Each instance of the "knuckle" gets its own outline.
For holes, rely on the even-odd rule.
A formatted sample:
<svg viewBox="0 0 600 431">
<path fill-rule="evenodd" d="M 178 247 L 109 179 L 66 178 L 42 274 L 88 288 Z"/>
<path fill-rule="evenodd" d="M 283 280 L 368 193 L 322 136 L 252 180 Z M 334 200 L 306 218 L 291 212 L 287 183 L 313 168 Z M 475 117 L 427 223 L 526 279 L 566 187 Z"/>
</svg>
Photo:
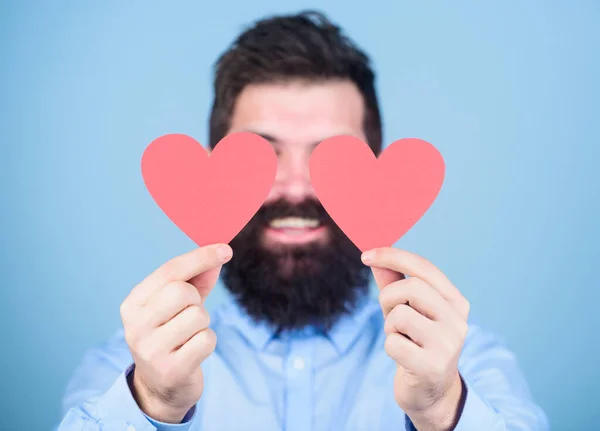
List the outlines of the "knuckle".
<svg viewBox="0 0 600 431">
<path fill-rule="evenodd" d="M 382 309 L 386 310 L 391 308 L 391 302 L 392 304 L 391 297 L 392 297 L 391 293 L 393 293 L 390 288 L 385 288 L 380 291 L 378 299 L 379 299 L 379 303 Z"/>
<path fill-rule="evenodd" d="M 201 327 L 208 327 L 210 324 L 211 319 L 210 318 L 210 314 L 205 310 L 201 308 L 200 317 L 200 323 Z"/>
<path fill-rule="evenodd" d="M 192 305 L 186 310 L 186 314 L 185 318 L 186 320 L 186 324 L 198 329 L 202 329 L 207 327 L 210 323 L 210 316 L 203 307 L 196 305 Z"/>
<path fill-rule="evenodd" d="M 202 305 L 202 299 L 199 292 L 196 287 L 189 283 L 183 283 L 185 284 L 184 288 L 186 293 L 186 300 L 188 304 L 194 304 L 200 306 Z"/>
<path fill-rule="evenodd" d="M 414 328 L 414 317 L 412 313 L 410 313 L 410 307 L 405 305 L 400 305 L 394 308 L 396 312 L 396 321 L 404 327 L 409 328 Z"/>
<path fill-rule="evenodd" d="M 129 346 L 133 348 L 139 345 L 140 341 L 141 341 L 144 334 L 144 330 L 140 324 L 136 323 L 134 319 L 130 319 L 124 326 L 124 335 L 127 342 Z"/>
<path fill-rule="evenodd" d="M 387 335 L 385 340 L 384 347 L 385 350 L 388 355 L 393 358 L 397 358 L 402 355 L 403 347 L 403 343 L 401 343 L 398 337 L 401 337 L 401 335 L 394 333 Z"/>
<path fill-rule="evenodd" d="M 411 289 L 411 290 L 418 286 L 422 285 L 423 281 L 418 278 L 414 277 L 411 277 L 407 279 L 405 285 Z"/>
<path fill-rule="evenodd" d="M 384 347 L 385 352 L 390 356 L 392 356 L 392 353 L 394 349 L 394 343 L 393 339 L 391 335 L 388 335 L 385 340 Z"/>
<path fill-rule="evenodd" d="M 464 297 L 463 298 L 463 303 L 464 313 L 465 317 L 469 315 L 471 306 L 469 301 Z"/>
<path fill-rule="evenodd" d="M 387 336 L 395 331 L 395 326 L 391 318 L 391 315 L 387 315 L 389 316 L 385 319 L 384 326 L 384 331 Z"/>
<path fill-rule="evenodd" d="M 120 315 L 123 321 L 124 320 L 125 320 L 128 314 L 129 310 L 129 305 L 127 299 L 123 301 L 120 306 Z"/>
<path fill-rule="evenodd" d="M 387 299 L 387 292 L 386 294 L 387 289 L 381 289 L 383 290 L 379 291 L 378 298 L 380 305 L 383 306 Z"/>
<path fill-rule="evenodd" d="M 414 301 L 423 297 L 423 291 L 421 281 L 413 281 L 405 286 L 405 292 L 403 293 L 405 298 L 408 303 L 414 302 Z M 410 279 L 413 280 L 415 279 Z"/>
<path fill-rule="evenodd" d="M 410 329 L 410 318 L 407 312 L 408 307 L 403 305 L 396 305 L 392 310 L 388 316 L 385 322 L 385 326 L 387 327 L 388 334 L 393 332 L 397 332 L 398 329 Z"/>
<path fill-rule="evenodd" d="M 158 271 L 161 277 L 165 280 L 175 280 L 178 278 L 177 273 L 177 262 L 174 257 L 166 262 L 160 267 Z"/>
<path fill-rule="evenodd" d="M 379 301 L 380 305 L 383 309 L 392 310 L 397 306 L 409 303 L 416 298 L 420 291 L 420 290 L 414 288 L 414 279 L 403 280 L 393 283 L 384 289 L 379 294 Z"/>
<path fill-rule="evenodd" d="M 162 299 L 165 303 L 173 305 L 187 303 L 189 296 L 189 292 L 185 282 L 178 281 L 174 281 L 166 285 L 163 289 L 162 295 Z"/>
<path fill-rule="evenodd" d="M 177 300 L 181 297 L 182 291 L 180 284 L 181 283 L 177 281 L 173 281 L 168 283 L 163 289 L 162 293 L 163 297 L 163 300 L 169 301 L 173 301 L 173 302 Z"/>
<path fill-rule="evenodd" d="M 208 328 L 200 332 L 202 339 L 202 343 L 204 347 L 210 351 L 212 351 L 215 349 L 217 341 L 217 337 L 215 332 L 212 329 Z"/>
<path fill-rule="evenodd" d="M 195 305 L 188 307 L 188 313 L 187 317 L 189 320 L 190 324 L 197 325 L 198 325 L 202 322 L 203 318 L 203 313 L 200 307 Z"/>
<path fill-rule="evenodd" d="M 403 279 L 396 281 L 390 285 L 394 288 L 392 289 L 396 294 L 400 293 L 405 294 L 412 288 L 413 279 L 411 278 L 403 278 Z"/>
<path fill-rule="evenodd" d="M 413 316 L 408 315 L 403 319 L 403 323 L 402 325 L 406 332 L 407 333 L 413 333 L 416 328 L 416 327 Z"/>
<path fill-rule="evenodd" d="M 165 300 L 173 304 L 179 304 L 183 305 L 190 304 L 198 304 L 200 301 L 200 297 L 196 290 L 193 286 L 186 282 L 180 281 L 174 281 L 165 286 L 165 293 L 166 297 Z"/>
<path fill-rule="evenodd" d="M 135 323 L 134 319 L 126 319 L 123 326 L 124 328 L 124 336 L 127 343 L 130 348 L 134 349 L 139 343 L 142 337 L 143 333 L 142 329 L 140 325 Z"/>
<path fill-rule="evenodd" d="M 120 308 L 120 315 L 122 320 L 124 324 L 131 319 L 130 318 L 130 317 L 133 311 L 133 306 L 131 302 L 131 299 L 132 298 L 128 297 L 121 303 Z"/>
</svg>

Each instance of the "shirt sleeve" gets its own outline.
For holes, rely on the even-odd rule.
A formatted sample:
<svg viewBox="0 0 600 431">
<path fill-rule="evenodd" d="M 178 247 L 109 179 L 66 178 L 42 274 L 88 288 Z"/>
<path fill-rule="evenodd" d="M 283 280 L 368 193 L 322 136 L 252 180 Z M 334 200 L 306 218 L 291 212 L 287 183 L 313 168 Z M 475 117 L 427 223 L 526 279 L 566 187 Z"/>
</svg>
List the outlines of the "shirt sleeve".
<svg viewBox="0 0 600 431">
<path fill-rule="evenodd" d="M 188 431 L 193 421 L 195 414 L 195 407 L 190 410 L 181 424 L 168 424 L 153 420 L 142 412 L 132 394 L 127 379 L 133 368 L 130 357 L 120 350 L 123 346 L 118 339 L 113 338 L 104 347 L 89 350 L 68 385 L 67 391 L 63 399 L 63 418 L 55 431 L 73 431 L 77 430 L 98 431 Z"/>
<path fill-rule="evenodd" d="M 548 419 L 541 407 L 533 400 L 528 384 L 520 368 L 515 354 L 508 349 L 501 337 L 485 329 L 473 319 L 470 323 L 466 341 L 459 363 L 459 370 L 465 384 L 467 393 L 464 407 L 455 431 L 469 431 L 483 428 L 492 431 L 549 431 Z"/>
<path fill-rule="evenodd" d="M 544 412 L 533 400 L 525 379 L 518 365 L 515 355 L 505 345 L 501 338 L 494 334 L 486 331 L 476 322 L 470 322 L 467 338 L 460 358 L 458 367 L 466 389 L 466 396 L 463 409 L 457 424 L 453 431 L 549 431 L 549 423 Z M 407 415 L 405 427 L 406 431 L 417 431 Z"/>
</svg>

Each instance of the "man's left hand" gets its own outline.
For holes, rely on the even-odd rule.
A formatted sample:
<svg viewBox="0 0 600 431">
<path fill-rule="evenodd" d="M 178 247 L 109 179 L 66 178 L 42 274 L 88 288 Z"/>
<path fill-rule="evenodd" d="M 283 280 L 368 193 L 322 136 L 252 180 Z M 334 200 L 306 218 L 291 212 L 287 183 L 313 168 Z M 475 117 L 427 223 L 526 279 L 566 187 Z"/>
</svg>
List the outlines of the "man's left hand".
<svg viewBox="0 0 600 431">
<path fill-rule="evenodd" d="M 403 250 L 388 247 L 376 249 L 363 253 L 363 262 L 371 268 L 380 291 L 379 298 L 385 321 L 384 329 L 386 334 L 385 351 L 398 365 L 394 386 L 394 393 L 397 404 L 404 410 L 418 430 L 449 431 L 455 427 L 460 415 L 465 394 L 462 380 L 457 368 L 458 361 L 468 329 L 467 321 L 470 305 L 458 290 L 440 270 L 424 258 Z"/>
</svg>

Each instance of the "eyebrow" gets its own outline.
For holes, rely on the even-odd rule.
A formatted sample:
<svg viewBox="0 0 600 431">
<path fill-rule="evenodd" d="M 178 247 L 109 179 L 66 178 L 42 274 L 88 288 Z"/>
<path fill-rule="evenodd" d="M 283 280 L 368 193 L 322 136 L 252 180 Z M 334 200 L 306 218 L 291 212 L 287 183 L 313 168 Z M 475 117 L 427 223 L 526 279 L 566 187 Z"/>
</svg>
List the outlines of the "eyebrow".
<svg viewBox="0 0 600 431">
<path fill-rule="evenodd" d="M 260 133 L 250 130 L 248 131 L 262 137 L 273 144 L 277 144 L 281 142 L 278 140 L 273 136 L 268 134 Z"/>
<path fill-rule="evenodd" d="M 275 137 L 271 135 L 263 133 L 256 132 L 251 130 L 248 130 L 248 132 L 253 133 L 265 139 L 274 145 L 280 145 L 282 142 Z M 328 138 L 323 138 L 322 140 L 316 141 L 311 144 L 311 147 L 314 149 L 319 143 L 323 141 Z"/>
</svg>

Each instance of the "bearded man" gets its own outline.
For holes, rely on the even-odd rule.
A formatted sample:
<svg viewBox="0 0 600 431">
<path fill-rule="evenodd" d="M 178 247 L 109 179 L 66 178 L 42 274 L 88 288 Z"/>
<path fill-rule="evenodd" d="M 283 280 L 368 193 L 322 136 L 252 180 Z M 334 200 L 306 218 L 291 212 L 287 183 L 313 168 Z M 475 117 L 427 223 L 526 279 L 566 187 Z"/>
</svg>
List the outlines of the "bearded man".
<svg viewBox="0 0 600 431">
<path fill-rule="evenodd" d="M 63 404 L 65 413 L 59 430 L 199 431 L 228 430 L 271 430 L 302 431 L 358 430 L 485 431 L 548 430 L 546 416 L 533 400 L 513 353 L 469 316 L 469 302 L 440 270 L 424 258 L 403 250 L 382 247 L 362 254 L 334 223 L 320 203 L 310 183 L 309 160 L 314 147 L 330 136 L 349 135 L 365 140 L 377 155 L 382 151 L 382 124 L 370 58 L 321 13 L 310 12 L 262 19 L 242 33 L 217 61 L 214 85 L 215 98 L 210 119 L 210 145 L 212 149 L 225 135 L 250 131 L 270 141 L 279 159 L 275 184 L 261 209 L 230 244 L 214 244 L 196 249 L 168 261 L 134 287 L 121 306 L 123 327 L 106 345 L 88 352 L 71 380 Z M 210 316 L 204 306 L 205 300 L 220 276 L 231 297 Z M 369 296 L 369 282 L 372 274 L 380 291 L 378 300 Z"/>
</svg>

